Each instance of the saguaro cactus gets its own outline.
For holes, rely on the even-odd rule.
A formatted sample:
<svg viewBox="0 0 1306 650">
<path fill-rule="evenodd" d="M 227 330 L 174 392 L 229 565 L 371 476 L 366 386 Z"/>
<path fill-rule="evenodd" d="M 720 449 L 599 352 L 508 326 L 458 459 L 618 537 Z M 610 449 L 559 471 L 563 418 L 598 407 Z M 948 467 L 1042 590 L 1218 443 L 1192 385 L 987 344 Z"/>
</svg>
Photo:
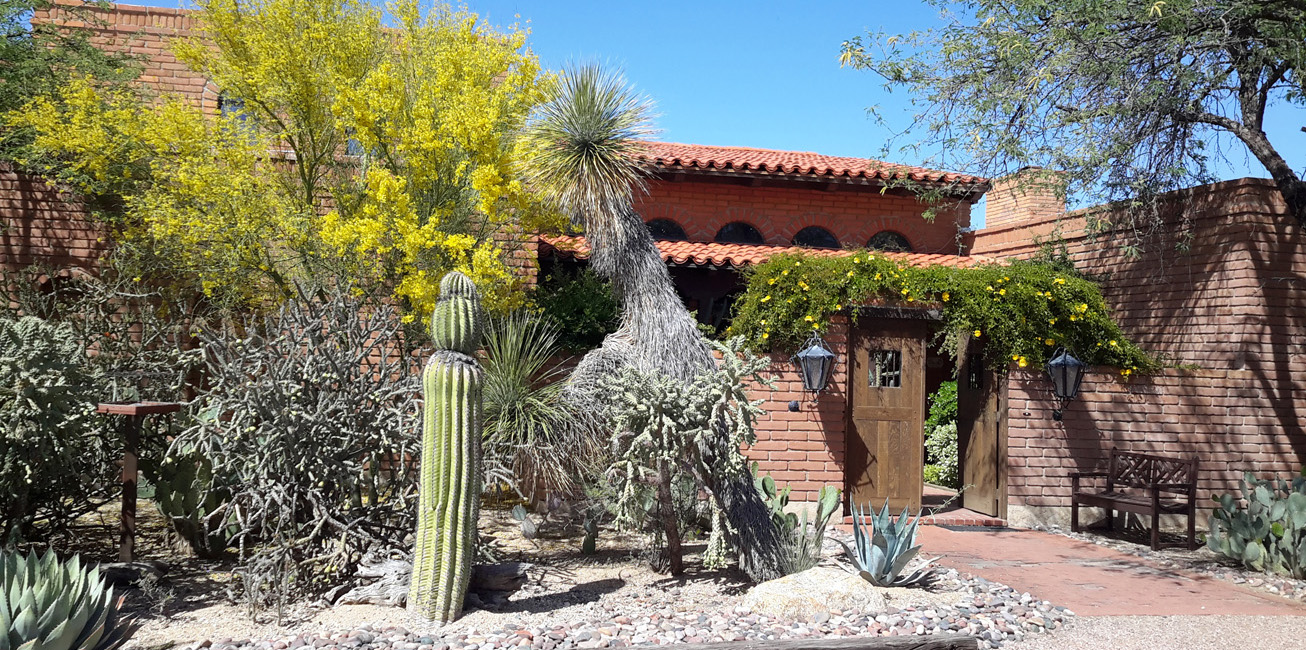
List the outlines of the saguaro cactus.
<svg viewBox="0 0 1306 650">
<path fill-rule="evenodd" d="M 447 624 L 460 614 L 470 578 L 475 547 L 480 494 L 482 490 L 481 462 L 482 370 L 474 355 L 482 334 L 482 314 L 477 290 L 470 279 L 458 272 L 450 272 L 441 280 L 441 296 L 433 311 L 430 331 L 436 350 L 423 371 L 424 412 L 422 449 L 420 464 L 420 492 L 413 571 L 408 602 L 410 612 Z"/>
</svg>

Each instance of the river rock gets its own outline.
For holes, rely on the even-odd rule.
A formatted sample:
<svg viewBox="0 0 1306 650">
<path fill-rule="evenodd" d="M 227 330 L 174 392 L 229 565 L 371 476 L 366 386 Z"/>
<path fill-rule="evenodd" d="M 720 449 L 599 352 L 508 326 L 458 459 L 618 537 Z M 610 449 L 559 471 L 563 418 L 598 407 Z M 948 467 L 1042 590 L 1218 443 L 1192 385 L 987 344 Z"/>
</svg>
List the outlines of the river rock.
<svg viewBox="0 0 1306 650">
<path fill-rule="evenodd" d="M 887 606 L 885 597 L 881 591 L 857 575 L 833 567 L 816 567 L 805 571 L 756 585 L 745 596 L 741 604 L 752 612 L 783 620 L 807 621 L 819 614 L 827 614 L 833 610 L 841 611 L 852 610 L 870 613 L 883 611 Z"/>
</svg>

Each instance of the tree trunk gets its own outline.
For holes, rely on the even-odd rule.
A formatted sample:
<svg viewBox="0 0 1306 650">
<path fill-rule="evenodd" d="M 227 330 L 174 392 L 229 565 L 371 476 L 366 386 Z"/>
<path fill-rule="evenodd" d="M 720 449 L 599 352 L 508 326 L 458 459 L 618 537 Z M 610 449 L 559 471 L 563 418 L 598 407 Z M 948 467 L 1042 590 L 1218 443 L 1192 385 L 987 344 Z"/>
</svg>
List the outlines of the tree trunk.
<svg viewBox="0 0 1306 650">
<path fill-rule="evenodd" d="M 669 571 L 671 575 L 675 576 L 683 574 L 683 555 L 679 528 L 673 500 L 671 463 L 664 458 L 658 461 L 658 508 L 666 544 L 665 551 L 667 555 Z"/>
<path fill-rule="evenodd" d="M 754 581 L 760 583 L 785 576 L 786 556 L 785 542 L 772 521 L 769 508 L 762 498 L 746 468 L 738 468 L 733 478 L 718 479 L 708 468 L 717 467 L 723 462 L 727 462 L 733 450 L 710 447 L 704 443 L 699 449 L 701 464 L 699 480 L 705 485 L 731 525 L 726 537 L 737 554 L 740 569 Z"/>
</svg>

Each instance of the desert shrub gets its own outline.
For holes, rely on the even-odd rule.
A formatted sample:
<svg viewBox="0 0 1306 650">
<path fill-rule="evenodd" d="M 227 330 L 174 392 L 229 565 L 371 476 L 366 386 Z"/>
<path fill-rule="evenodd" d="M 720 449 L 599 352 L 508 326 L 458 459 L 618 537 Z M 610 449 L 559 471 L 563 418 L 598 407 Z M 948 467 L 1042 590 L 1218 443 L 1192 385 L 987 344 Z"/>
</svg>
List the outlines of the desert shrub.
<svg viewBox="0 0 1306 650">
<path fill-rule="evenodd" d="M 63 274 L 38 266 L 0 273 L 0 279 L 10 295 L 4 311 L 6 318 L 38 317 L 58 326 L 75 343 L 59 361 L 77 374 L 78 397 L 89 411 L 98 402 L 150 400 L 161 401 L 185 401 L 201 377 L 202 356 L 192 332 L 209 320 L 222 318 L 217 310 L 191 296 L 166 293 L 122 273 L 113 258 L 95 276 L 83 273 Z M 41 489 L 72 495 L 55 508 L 47 508 L 40 517 L 40 535 L 67 535 L 75 518 L 118 496 L 119 485 L 115 463 L 121 458 L 122 442 L 117 419 L 90 415 L 80 419 L 75 474 L 79 480 L 65 480 L 60 473 L 44 474 L 57 483 Z M 166 469 L 162 463 L 167 438 L 186 425 L 185 413 L 169 418 L 148 418 L 139 452 L 142 477 L 157 487 Z"/>
<path fill-rule="evenodd" d="M 540 492 L 579 493 L 579 478 L 586 475 L 595 454 L 596 439 L 592 427 L 576 426 L 587 418 L 562 399 L 564 371 L 551 363 L 559 349 L 560 329 L 551 321 L 523 311 L 490 321 L 484 337 L 483 382 L 484 416 L 484 450 L 487 484 L 502 483 L 513 487 L 524 497 L 530 499 Z"/>
<path fill-rule="evenodd" d="M 605 337 L 617 329 L 620 310 L 610 284 L 587 267 L 576 271 L 559 270 L 547 275 L 541 283 L 533 298 L 545 317 L 556 324 L 559 332 L 558 345 L 567 352 L 579 352 L 599 346 Z"/>
<path fill-rule="evenodd" d="M 924 470 L 924 480 L 930 483 L 955 489 L 959 487 L 957 414 L 957 383 L 953 381 L 943 382 L 940 387 L 929 399 L 930 406 L 928 415 L 924 423 L 924 432 L 926 459 Z"/>
<path fill-rule="evenodd" d="M 388 305 L 354 298 L 347 289 L 302 292 L 274 314 L 202 333 L 210 387 L 195 401 L 196 422 L 175 441 L 171 458 L 181 463 L 197 454 L 211 467 L 211 490 L 225 491 L 226 501 L 208 517 L 212 526 L 235 525 L 231 540 L 239 556 L 238 572 L 246 601 L 252 608 L 283 605 L 291 597 L 315 592 L 347 579 L 365 551 L 399 549 L 414 526 L 415 480 L 410 463 L 418 454 L 419 385 L 417 359 L 401 347 L 399 314 Z"/>
<path fill-rule="evenodd" d="M 679 542 L 684 530 L 676 503 L 687 499 L 695 501 L 708 480 L 707 471 L 720 480 L 749 472 L 740 453 L 707 461 L 700 452 L 719 436 L 727 436 L 734 451 L 755 440 L 754 421 L 762 413 L 761 400 L 751 400 L 747 391 L 750 384 L 770 386 L 770 380 L 760 374 L 770 366 L 770 359 L 756 356 L 743 348 L 743 339 L 738 337 L 712 345 L 722 356 L 715 371 L 702 373 L 690 385 L 662 375 L 643 373 L 631 367 L 605 380 L 605 387 L 612 400 L 608 407 L 614 433 L 611 444 L 612 463 L 607 474 L 617 489 L 616 524 L 629 529 L 642 529 L 646 523 L 656 522 L 656 534 L 666 543 L 671 571 L 679 569 Z M 704 558 L 709 566 L 724 566 L 727 547 L 724 516 L 715 500 L 711 500 L 711 533 Z"/>
<path fill-rule="evenodd" d="M 8 540 L 28 536 L 38 520 L 67 522 L 83 511 L 86 493 L 93 491 L 97 479 L 104 479 L 112 463 L 107 450 L 97 439 L 90 424 L 94 406 L 89 402 L 88 379 L 80 364 L 84 352 L 71 327 L 29 316 L 16 319 L 0 319 L 0 419 L 4 426 L 0 441 L 0 494 L 6 495 L 0 510 L 0 530 Z"/>
<path fill-rule="evenodd" d="M 1210 515 L 1207 545 L 1214 552 L 1241 563 L 1250 569 L 1288 575 L 1298 579 L 1306 578 L 1306 467 L 1298 477 L 1259 480 L 1248 472 L 1239 483 L 1240 494 L 1226 493 L 1214 498 L 1219 505 Z"/>
</svg>

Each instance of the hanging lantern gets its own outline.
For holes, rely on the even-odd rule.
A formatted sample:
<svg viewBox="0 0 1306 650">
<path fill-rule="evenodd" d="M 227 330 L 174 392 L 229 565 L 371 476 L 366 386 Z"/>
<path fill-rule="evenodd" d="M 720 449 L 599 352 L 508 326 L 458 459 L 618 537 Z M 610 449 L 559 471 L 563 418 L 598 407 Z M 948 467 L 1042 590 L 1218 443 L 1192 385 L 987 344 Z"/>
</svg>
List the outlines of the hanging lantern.
<svg viewBox="0 0 1306 650">
<path fill-rule="evenodd" d="M 1053 419 L 1059 422 L 1062 418 L 1062 411 L 1066 403 L 1078 396 L 1085 371 L 1088 366 L 1063 349 L 1059 349 L 1046 365 L 1046 371 L 1052 383 L 1054 395 L 1058 401 L 1058 407 L 1053 412 Z"/>
<path fill-rule="evenodd" d="M 836 356 L 820 336 L 813 334 L 806 343 L 803 349 L 793 356 L 792 360 L 801 376 L 805 390 L 811 392 L 818 393 L 827 387 L 836 360 Z"/>
</svg>

